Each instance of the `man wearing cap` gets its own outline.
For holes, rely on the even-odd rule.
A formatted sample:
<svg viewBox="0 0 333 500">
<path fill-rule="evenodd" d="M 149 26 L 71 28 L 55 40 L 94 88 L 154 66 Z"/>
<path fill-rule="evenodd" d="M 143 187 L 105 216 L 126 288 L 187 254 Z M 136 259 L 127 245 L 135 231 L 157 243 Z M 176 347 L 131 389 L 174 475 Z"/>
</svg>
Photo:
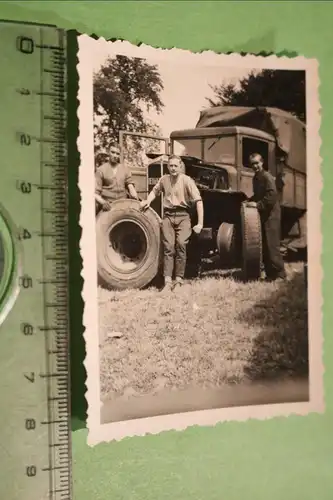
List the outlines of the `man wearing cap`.
<svg viewBox="0 0 333 500">
<path fill-rule="evenodd" d="M 146 199 L 141 202 L 141 207 L 146 210 L 156 197 L 163 193 L 163 198 L 164 214 L 162 224 L 162 233 L 164 253 L 164 271 L 165 289 L 171 289 L 173 272 L 175 275 L 175 283 L 173 288 L 182 284 L 185 272 L 186 262 L 186 248 L 193 230 L 194 233 L 199 234 L 203 227 L 203 205 L 200 193 L 193 179 L 184 173 L 184 164 L 179 156 L 171 155 L 168 161 L 168 168 L 169 174 L 163 175 L 154 187 Z M 198 219 L 197 223 L 192 229 L 191 225 L 190 210 L 195 203 Z"/>
<path fill-rule="evenodd" d="M 99 212 L 101 208 L 105 211 L 110 210 L 112 202 L 118 199 L 127 198 L 127 192 L 131 198 L 138 199 L 138 198 L 131 175 L 131 173 L 127 166 L 119 163 L 120 157 L 120 149 L 118 144 L 112 143 L 109 149 L 109 161 L 102 164 L 95 172 L 95 199 L 97 203 L 97 212 Z"/>
<path fill-rule="evenodd" d="M 267 280 L 272 281 L 278 279 L 284 279 L 286 275 L 283 258 L 280 251 L 281 213 L 279 194 L 277 189 L 275 180 L 271 174 L 263 168 L 264 162 L 262 157 L 259 153 L 254 153 L 249 157 L 250 166 L 255 174 L 253 178 L 253 196 L 248 200 L 247 205 L 256 207 L 260 214 L 262 230 L 263 250 L 263 262 Z"/>
</svg>

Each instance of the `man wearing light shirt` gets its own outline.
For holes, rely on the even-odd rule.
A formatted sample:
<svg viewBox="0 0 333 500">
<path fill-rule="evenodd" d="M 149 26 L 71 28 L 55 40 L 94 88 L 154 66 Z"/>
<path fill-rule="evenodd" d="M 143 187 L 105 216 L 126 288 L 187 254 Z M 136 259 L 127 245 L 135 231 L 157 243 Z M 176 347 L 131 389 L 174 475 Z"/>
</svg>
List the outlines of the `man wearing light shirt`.
<svg viewBox="0 0 333 500">
<path fill-rule="evenodd" d="M 101 165 L 95 172 L 95 199 L 97 203 L 97 211 L 102 210 L 107 211 L 111 209 L 112 202 L 118 199 L 127 198 L 127 192 L 131 198 L 138 199 L 138 196 L 136 192 L 130 170 L 123 164 L 119 163 L 120 157 L 120 149 L 118 143 L 112 143 L 109 148 L 109 160 Z"/>
<path fill-rule="evenodd" d="M 169 156 L 168 167 L 169 174 L 163 175 L 154 187 L 146 199 L 141 202 L 141 207 L 146 210 L 155 198 L 163 192 L 163 212 L 162 231 L 164 254 L 164 271 L 165 289 L 172 289 L 172 282 L 173 270 L 175 275 L 175 283 L 174 287 L 181 285 L 184 277 L 186 264 L 186 247 L 193 231 L 195 233 L 199 235 L 203 227 L 203 205 L 200 193 L 193 179 L 182 172 L 185 169 L 181 158 L 175 155 Z M 190 210 L 195 203 L 198 219 L 197 223 L 192 229 L 191 225 Z"/>
</svg>

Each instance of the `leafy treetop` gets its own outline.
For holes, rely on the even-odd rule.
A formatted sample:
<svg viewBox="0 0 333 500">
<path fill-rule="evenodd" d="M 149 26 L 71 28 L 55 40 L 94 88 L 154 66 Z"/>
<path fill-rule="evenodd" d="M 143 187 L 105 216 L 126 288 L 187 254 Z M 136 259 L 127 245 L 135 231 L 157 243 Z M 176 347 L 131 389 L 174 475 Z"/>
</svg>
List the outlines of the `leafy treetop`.
<svg viewBox="0 0 333 500">
<path fill-rule="evenodd" d="M 213 99 L 207 98 L 210 106 L 213 107 L 221 105 L 251 106 L 260 106 L 275 107 L 289 112 L 305 123 L 306 119 L 305 78 L 305 71 L 299 70 L 264 70 L 258 73 L 251 72 L 248 76 L 240 80 L 239 85 L 233 84 L 226 84 L 211 86 L 215 94 Z"/>
</svg>

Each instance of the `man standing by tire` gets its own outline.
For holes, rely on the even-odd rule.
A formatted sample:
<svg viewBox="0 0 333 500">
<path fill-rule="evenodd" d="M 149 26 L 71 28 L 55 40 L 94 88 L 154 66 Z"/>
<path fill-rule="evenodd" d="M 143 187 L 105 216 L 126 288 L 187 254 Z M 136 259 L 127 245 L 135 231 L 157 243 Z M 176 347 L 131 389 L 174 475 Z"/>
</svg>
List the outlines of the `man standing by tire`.
<svg viewBox="0 0 333 500">
<path fill-rule="evenodd" d="M 118 144 L 112 143 L 109 149 L 109 161 L 102 164 L 95 172 L 95 199 L 97 203 L 96 211 L 99 212 L 101 208 L 105 211 L 110 210 L 112 201 L 114 201 L 118 199 L 127 198 L 127 191 L 131 198 L 138 199 L 138 198 L 130 172 L 127 166 L 119 163 L 120 157 L 120 149 Z"/>
<path fill-rule="evenodd" d="M 264 162 L 262 156 L 257 153 L 253 153 L 249 159 L 250 165 L 255 174 L 253 178 L 253 191 L 254 195 L 248 200 L 247 205 L 256 207 L 260 215 L 262 230 L 263 252 L 263 262 L 267 280 L 272 281 L 278 279 L 284 279 L 286 276 L 283 259 L 280 250 L 281 212 L 279 196 L 274 178 L 268 171 L 264 170 Z"/>
<path fill-rule="evenodd" d="M 185 272 L 186 262 L 186 247 L 192 233 L 190 213 L 191 204 L 195 204 L 197 212 L 198 222 L 193 228 L 193 233 L 200 234 L 203 227 L 203 205 L 200 193 L 193 179 L 182 172 L 184 168 L 181 158 L 175 155 L 171 155 L 168 161 L 168 168 L 169 174 L 163 175 L 154 187 L 146 199 L 141 202 L 141 207 L 146 210 L 156 197 L 163 193 L 163 210 L 162 233 L 164 253 L 164 278 L 165 282 L 164 289 L 172 289 L 173 270 L 175 273 L 175 287 L 182 284 Z"/>
</svg>

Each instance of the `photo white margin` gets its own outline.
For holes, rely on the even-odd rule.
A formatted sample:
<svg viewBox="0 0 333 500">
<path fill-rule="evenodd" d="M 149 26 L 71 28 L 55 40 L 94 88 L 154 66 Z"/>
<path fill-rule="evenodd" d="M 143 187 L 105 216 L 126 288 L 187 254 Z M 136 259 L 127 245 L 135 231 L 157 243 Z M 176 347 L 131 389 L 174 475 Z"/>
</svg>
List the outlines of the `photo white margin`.
<svg viewBox="0 0 333 500">
<path fill-rule="evenodd" d="M 165 49 L 155 48 L 145 45 L 137 46 L 125 41 L 109 42 L 102 38 L 96 40 L 86 35 L 79 35 L 78 40 L 79 48 L 77 69 L 79 77 L 78 106 L 79 134 L 77 142 L 80 155 L 79 186 L 81 197 L 80 225 L 82 230 L 80 249 L 83 262 L 82 276 L 84 281 L 82 293 L 84 304 L 83 322 L 86 351 L 85 367 L 87 375 L 86 384 L 88 445 L 92 446 L 104 442 L 148 434 L 157 434 L 163 431 L 174 430 L 183 430 L 191 426 L 213 426 L 224 421 L 238 421 L 243 422 L 249 419 L 263 419 L 293 415 L 303 416 L 313 412 L 322 414 L 325 408 L 323 380 L 324 374 L 322 320 L 322 281 L 323 273 L 321 265 L 322 238 L 321 229 L 321 198 L 322 182 L 320 149 L 321 145 L 320 132 L 320 114 L 318 60 L 301 57 L 290 58 L 275 56 L 264 57 L 251 55 L 243 56 L 237 54 L 221 55 L 211 51 L 196 53 L 181 49 Z M 100 396 L 98 312 L 95 219 L 94 182 L 93 92 L 93 65 L 94 55 L 100 49 L 105 50 L 105 44 L 113 47 L 113 53 L 142 57 L 158 61 L 167 60 L 184 64 L 198 64 L 202 66 L 218 66 L 277 69 L 298 69 L 306 71 L 307 141 L 307 198 L 308 213 L 307 217 L 308 231 L 308 263 L 309 344 L 310 396 L 310 401 L 305 403 L 292 403 L 238 407 L 181 413 L 106 424 L 100 424 L 101 401 Z"/>
</svg>

